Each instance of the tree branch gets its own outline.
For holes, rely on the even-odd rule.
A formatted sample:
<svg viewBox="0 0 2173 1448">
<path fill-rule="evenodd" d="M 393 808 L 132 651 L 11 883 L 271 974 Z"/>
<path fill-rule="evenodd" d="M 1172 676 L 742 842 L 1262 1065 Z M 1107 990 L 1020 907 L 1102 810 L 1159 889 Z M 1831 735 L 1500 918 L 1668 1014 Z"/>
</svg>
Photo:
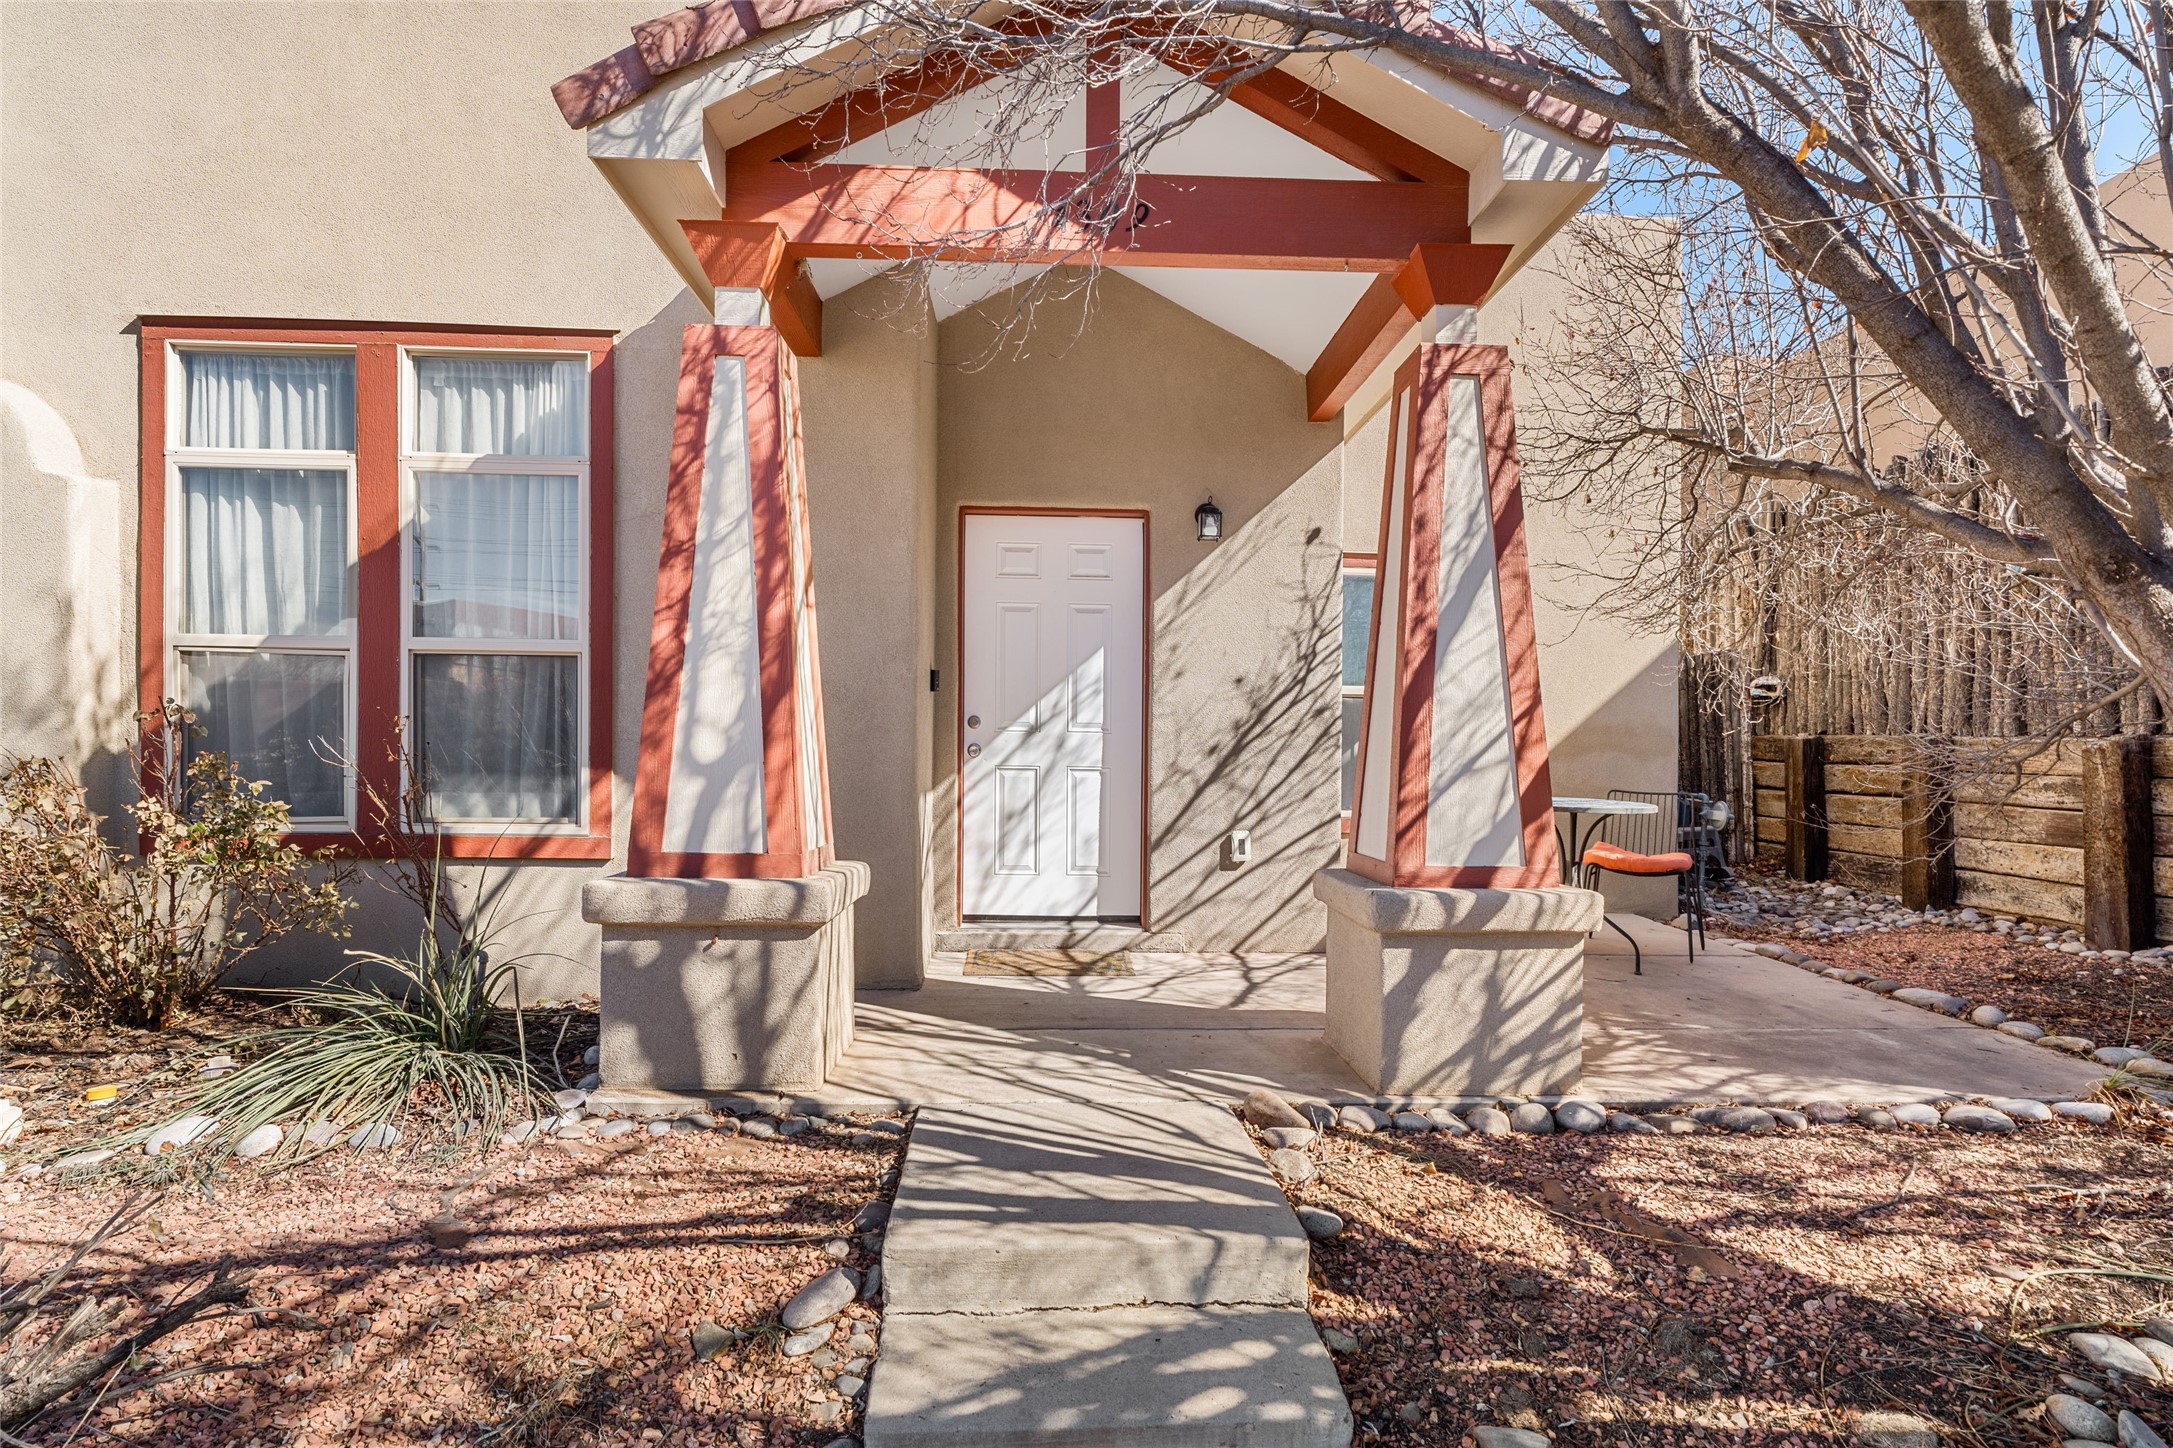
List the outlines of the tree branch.
<svg viewBox="0 0 2173 1448">
<path fill-rule="evenodd" d="M 1731 450 L 1694 430 L 1666 427 L 1653 432 L 1689 450 L 1720 460 L 1731 474 L 1804 483 L 1865 501 L 1996 563 L 2027 568 L 2057 567 L 2058 557 L 2044 540 L 2032 534 L 2009 533 L 1986 524 L 1907 489 L 1865 474 L 1815 460 L 1745 454 Z"/>
</svg>

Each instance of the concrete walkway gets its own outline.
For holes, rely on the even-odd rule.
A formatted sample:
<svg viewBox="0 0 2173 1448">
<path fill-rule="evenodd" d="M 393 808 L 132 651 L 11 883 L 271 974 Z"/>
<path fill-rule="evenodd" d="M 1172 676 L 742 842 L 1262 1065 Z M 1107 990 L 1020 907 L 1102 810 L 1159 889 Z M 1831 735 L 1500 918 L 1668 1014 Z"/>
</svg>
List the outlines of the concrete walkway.
<svg viewBox="0 0 2173 1448">
<path fill-rule="evenodd" d="M 1370 1102 L 1372 1095 L 1322 1040 L 1325 965 L 1319 956 L 1135 955 L 1133 978 L 964 978 L 960 956 L 937 957 L 922 991 L 860 993 L 856 1040 L 826 1087 L 804 1099 L 819 1110 L 894 1109 L 935 1104 L 1188 1097 L 1229 1101 L 1260 1085 L 1294 1098 Z M 1783 1103 L 1818 1097 L 1883 1104 L 1949 1094 L 2062 1098 L 2087 1092 L 2105 1073 L 2084 1062 L 1834 982 L 1719 939 L 1687 963 L 1680 932 L 1636 917 L 1622 917 L 1645 946 L 1646 974 L 1633 977 L 1629 947 L 1608 931 L 1587 949 L 1584 1093 L 1615 1103 L 1668 1103 L 1730 1099 Z"/>
<path fill-rule="evenodd" d="M 871 1380 L 863 1435 L 867 1448 L 944 1448 L 948 1445 L 1254 1445 L 1258 1448 L 1344 1448 L 1353 1425 L 1334 1367 L 1307 1313 L 1308 1239 L 1243 1128 L 1225 1107 L 1192 1099 L 1139 1101 L 924 1108 L 916 1118 L 883 1249 L 883 1350 Z"/>
<path fill-rule="evenodd" d="M 1322 1041 L 1325 965 L 1318 956 L 1137 956 L 1131 978 L 965 978 L 960 957 L 938 957 L 923 991 L 861 993 L 855 1044 L 807 1110 L 918 1109 L 884 1243 L 883 1351 L 870 1380 L 863 1438 L 868 1448 L 944 1448 L 948 1446 L 1349 1448 L 1353 1425 L 1334 1367 L 1306 1311 L 1308 1243 L 1284 1196 L 1226 1101 L 1260 1085 L 1297 1099 L 1364 1101 L 1372 1095 Z M 1787 1104 L 1817 1096 L 1879 1103 L 1947 1093 L 2062 1097 L 2087 1091 L 2101 1073 L 2052 1052 L 1876 996 L 1724 943 L 1687 962 L 1679 932 L 1629 919 L 1646 953 L 1646 974 L 1632 976 L 1630 951 L 1609 934 L 1587 956 L 1584 1092 L 1614 1103 L 1738 1099 Z"/>
</svg>

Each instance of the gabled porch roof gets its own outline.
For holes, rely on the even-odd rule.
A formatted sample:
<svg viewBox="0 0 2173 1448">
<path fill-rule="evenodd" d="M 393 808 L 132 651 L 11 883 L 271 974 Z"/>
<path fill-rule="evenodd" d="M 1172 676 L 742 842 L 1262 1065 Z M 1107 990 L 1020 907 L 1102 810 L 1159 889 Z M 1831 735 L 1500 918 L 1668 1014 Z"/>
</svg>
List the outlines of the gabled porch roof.
<svg viewBox="0 0 2173 1448">
<path fill-rule="evenodd" d="M 1547 96 L 1438 69 L 1386 51 L 1299 60 L 1237 86 L 1228 105 L 1193 125 L 1205 143 L 1165 148 L 1142 188 L 1172 193 L 1153 226 L 1100 253 L 1103 263 L 1141 268 L 1139 280 L 1307 373 L 1312 415 L 1332 417 L 1429 305 L 1482 302 L 1588 200 L 1604 179 L 1609 122 Z M 926 251 L 882 218 L 950 216 L 962 231 L 1031 209 L 1044 172 L 951 171 L 907 155 L 869 155 L 871 134 L 960 99 L 961 90 L 935 61 L 909 72 L 883 60 L 885 16 L 855 0 L 717 0 L 637 25 L 632 46 L 560 82 L 553 91 L 570 124 L 587 127 L 588 152 L 692 289 L 708 300 L 727 252 L 745 266 L 750 223 L 779 240 L 760 264 L 779 322 L 803 354 L 819 351 L 820 299 L 858 283 L 873 261 Z M 1081 97 L 1083 147 L 1096 98 Z M 1439 28 L 1414 12 L 1414 29 Z"/>
</svg>

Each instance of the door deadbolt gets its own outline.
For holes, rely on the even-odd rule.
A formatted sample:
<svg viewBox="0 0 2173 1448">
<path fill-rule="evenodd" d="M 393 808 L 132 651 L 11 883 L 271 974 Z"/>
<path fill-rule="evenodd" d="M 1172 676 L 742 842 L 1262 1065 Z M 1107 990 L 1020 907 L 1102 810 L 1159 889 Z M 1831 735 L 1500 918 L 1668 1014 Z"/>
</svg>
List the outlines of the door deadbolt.
<svg viewBox="0 0 2173 1448">
<path fill-rule="evenodd" d="M 966 723 L 969 728 L 976 728 L 980 727 L 981 721 L 979 714 L 972 714 L 967 717 Z"/>
<path fill-rule="evenodd" d="M 971 759 L 978 758 L 982 752 L 982 746 L 977 743 L 972 743 L 967 746 L 966 753 L 967 758 Z"/>
</svg>

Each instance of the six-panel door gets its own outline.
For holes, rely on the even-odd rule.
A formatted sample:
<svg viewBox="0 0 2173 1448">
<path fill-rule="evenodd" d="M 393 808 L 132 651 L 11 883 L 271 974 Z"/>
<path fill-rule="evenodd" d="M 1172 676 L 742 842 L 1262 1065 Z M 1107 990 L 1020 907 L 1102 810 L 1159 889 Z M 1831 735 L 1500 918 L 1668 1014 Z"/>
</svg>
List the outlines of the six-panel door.
<svg viewBox="0 0 2173 1448">
<path fill-rule="evenodd" d="M 1135 517 L 968 514 L 964 519 L 962 560 L 961 902 L 964 916 L 1040 919 L 1136 919 L 1141 915 L 1144 549 L 1143 519 Z"/>
</svg>

